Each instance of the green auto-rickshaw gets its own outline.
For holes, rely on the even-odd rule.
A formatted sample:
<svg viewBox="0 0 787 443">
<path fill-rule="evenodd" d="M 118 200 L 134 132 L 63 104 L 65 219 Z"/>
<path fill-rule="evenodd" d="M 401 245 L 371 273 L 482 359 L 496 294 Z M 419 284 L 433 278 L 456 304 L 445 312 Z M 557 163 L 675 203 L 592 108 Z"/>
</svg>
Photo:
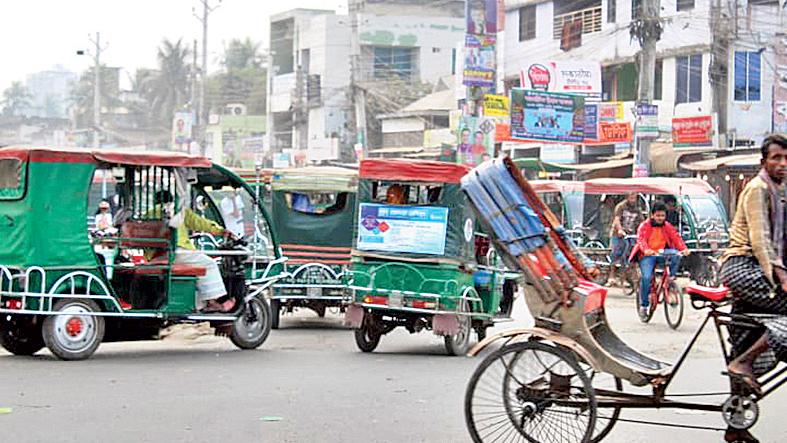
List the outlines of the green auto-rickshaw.
<svg viewBox="0 0 787 443">
<path fill-rule="evenodd" d="M 358 180 L 357 169 L 323 166 L 277 170 L 272 177 L 272 212 L 273 226 L 281 245 L 284 254 L 288 259 L 286 268 L 287 276 L 274 285 L 271 300 L 274 330 L 279 327 L 279 317 L 282 312 L 292 312 L 296 308 L 309 308 L 323 318 L 328 308 L 344 309 L 344 271 L 349 266 L 352 243 L 352 229 L 355 211 Z"/>
<path fill-rule="evenodd" d="M 451 355 L 464 354 L 469 347 L 471 332 L 475 330 L 480 340 L 495 321 L 509 319 L 516 289 L 516 275 L 508 273 L 500 266 L 486 236 L 478 232 L 475 215 L 459 185 L 462 176 L 469 172 L 468 167 L 449 162 L 393 160 L 366 160 L 361 162 L 357 212 L 355 217 L 353 254 L 348 286 L 352 301 L 346 312 L 347 323 L 355 329 L 356 344 L 363 352 L 371 352 L 376 348 L 382 336 L 400 325 L 412 333 L 427 329 L 443 337 L 447 352 Z"/>
<path fill-rule="evenodd" d="M 5 239 L 0 246 L 0 345 L 15 355 L 33 355 L 46 345 L 60 359 L 75 360 L 91 357 L 101 342 L 158 339 L 161 330 L 176 323 L 209 322 L 219 335 L 227 335 L 240 349 L 258 348 L 269 335 L 272 314 L 263 293 L 280 277 L 284 263 L 269 227 L 268 215 L 240 177 L 204 158 L 169 152 L 37 148 L 1 148 L 0 153 L 0 237 Z M 220 203 L 209 196 L 209 189 L 232 188 L 245 203 L 246 214 L 240 225 L 257 224 L 249 227 L 252 235 L 215 240 L 216 248 L 203 254 L 182 246 L 189 241 L 178 236 L 200 211 L 215 224 L 201 218 L 201 224 L 221 233 L 227 225 L 220 212 Z M 212 269 L 212 284 L 222 280 L 227 291 L 227 312 L 206 312 L 196 301 L 198 281 L 204 285 Z M 96 216 L 90 199 L 96 176 L 112 176 L 115 214 L 108 214 L 106 204 Z M 90 228 L 87 215 L 94 217 Z"/>
</svg>

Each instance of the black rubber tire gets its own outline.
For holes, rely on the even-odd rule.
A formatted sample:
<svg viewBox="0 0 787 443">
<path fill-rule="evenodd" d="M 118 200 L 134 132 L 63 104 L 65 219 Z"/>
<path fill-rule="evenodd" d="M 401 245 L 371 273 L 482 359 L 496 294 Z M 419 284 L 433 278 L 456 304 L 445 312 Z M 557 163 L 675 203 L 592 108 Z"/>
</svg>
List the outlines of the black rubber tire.
<svg viewBox="0 0 787 443">
<path fill-rule="evenodd" d="M 472 334 L 472 321 L 469 315 L 458 315 L 461 329 L 463 326 L 463 331 L 456 335 L 444 336 L 444 344 L 446 351 L 449 356 L 465 356 L 470 347 L 470 338 Z M 461 312 L 470 312 L 468 303 L 463 301 Z"/>
<path fill-rule="evenodd" d="M 682 322 L 684 311 L 684 298 L 681 289 L 675 282 L 671 282 L 669 287 L 670 297 L 676 297 L 677 303 L 673 306 L 671 306 L 667 299 L 663 300 L 665 317 L 668 325 L 674 330 L 678 329 Z"/>
<path fill-rule="evenodd" d="M 361 351 L 367 353 L 373 352 L 379 344 L 381 337 L 380 333 L 375 333 L 370 331 L 364 319 L 364 324 L 359 328 L 354 330 L 354 335 L 356 344 Z"/>
<path fill-rule="evenodd" d="M 265 299 L 260 297 L 254 297 L 246 303 L 243 310 L 232 324 L 231 330 L 229 338 L 234 345 L 241 349 L 246 350 L 256 349 L 264 343 L 269 335 L 272 325 L 272 317 L 271 308 Z M 249 314 L 248 309 L 254 309 L 253 313 Z M 249 320 L 254 321 L 249 328 Z"/>
<path fill-rule="evenodd" d="M 42 326 L 42 334 L 44 342 L 50 351 L 61 360 L 74 361 L 84 360 L 90 358 L 102 342 L 105 332 L 105 322 L 103 317 L 97 316 L 86 317 L 82 321 L 88 320 L 86 326 L 89 331 L 83 346 L 78 349 L 68 349 L 62 342 L 63 334 L 68 334 L 63 328 L 62 319 L 67 319 L 68 315 L 52 315 L 45 319 Z M 53 311 L 63 311 L 69 309 L 81 309 L 88 312 L 102 312 L 96 301 L 89 299 L 68 299 L 59 299 L 53 306 Z M 77 314 L 71 317 L 78 317 Z"/>
<path fill-rule="evenodd" d="M 326 315 L 327 307 L 323 304 L 320 305 L 315 309 L 314 310 L 318 316 L 320 318 L 324 318 Z"/>
<path fill-rule="evenodd" d="M 476 328 L 476 332 L 477 336 L 479 342 L 483 341 L 487 336 L 487 332 L 488 326 L 480 326 Z"/>
<path fill-rule="evenodd" d="M 42 326 L 39 319 L 31 316 L 14 316 L 9 320 L 0 320 L 0 345 L 9 352 L 18 356 L 31 356 L 41 350 L 45 345 L 42 334 Z"/>
<path fill-rule="evenodd" d="M 494 363 L 505 360 L 506 355 L 512 353 L 517 355 L 510 360 L 518 359 L 520 354 L 528 350 L 537 350 L 552 354 L 565 362 L 574 372 L 581 381 L 588 398 L 590 416 L 588 420 L 588 426 L 579 442 L 584 443 L 590 442 L 595 429 L 597 410 L 595 394 L 591 383 L 587 375 L 582 369 L 574 356 L 556 347 L 534 341 L 527 341 L 504 346 L 488 355 L 480 364 L 472 375 L 465 393 L 464 408 L 465 421 L 473 443 L 484 443 L 476 427 L 473 412 L 473 394 L 484 372 Z M 518 430 L 529 442 L 537 442 L 534 438 Z M 506 376 L 503 384 L 510 382 L 510 377 Z M 503 387 L 503 396 L 507 388 Z"/>
<path fill-rule="evenodd" d="M 277 299 L 270 299 L 271 323 L 271 329 L 278 330 L 280 326 L 281 306 L 281 301 Z"/>
<path fill-rule="evenodd" d="M 628 296 L 634 296 L 638 295 L 639 291 L 640 275 L 639 269 L 634 265 L 630 265 L 630 267 L 623 273 L 624 277 L 624 282 L 623 287 L 624 293 Z"/>
</svg>

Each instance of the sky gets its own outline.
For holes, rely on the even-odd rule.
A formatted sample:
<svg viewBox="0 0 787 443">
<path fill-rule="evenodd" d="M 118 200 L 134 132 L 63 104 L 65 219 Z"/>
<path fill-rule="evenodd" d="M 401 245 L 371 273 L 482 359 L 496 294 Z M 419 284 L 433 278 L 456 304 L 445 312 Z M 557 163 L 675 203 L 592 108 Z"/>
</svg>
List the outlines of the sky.
<svg viewBox="0 0 787 443">
<path fill-rule="evenodd" d="M 14 81 L 24 81 L 28 74 L 49 69 L 59 64 L 75 72 L 82 72 L 93 64 L 89 55 L 76 55 L 77 50 L 91 48 L 90 37 L 100 32 L 102 41 L 108 44 L 102 55 L 102 64 L 123 68 L 131 74 L 138 67 L 156 68 L 156 50 L 163 38 L 184 39 L 191 46 L 194 39 L 198 39 L 201 51 L 202 25 L 191 12 L 194 7 L 201 16 L 202 0 L 33 0 L 15 1 L 5 0 L 0 3 L 0 92 Z M 348 0 L 221 0 L 207 0 L 211 6 L 220 5 L 210 16 L 208 36 L 209 70 L 215 70 L 224 44 L 233 38 L 248 38 L 261 42 L 263 48 L 268 48 L 269 15 L 296 8 L 337 9 L 339 13 L 346 14 Z"/>
</svg>

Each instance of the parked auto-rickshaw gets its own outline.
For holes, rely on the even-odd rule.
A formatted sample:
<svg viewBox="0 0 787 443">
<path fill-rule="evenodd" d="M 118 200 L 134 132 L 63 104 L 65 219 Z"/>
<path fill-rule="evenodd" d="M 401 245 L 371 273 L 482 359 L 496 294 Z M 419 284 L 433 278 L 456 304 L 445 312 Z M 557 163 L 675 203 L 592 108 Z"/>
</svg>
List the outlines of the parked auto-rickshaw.
<svg viewBox="0 0 787 443">
<path fill-rule="evenodd" d="M 241 349 L 257 348 L 268 338 L 272 313 L 263 293 L 280 277 L 284 261 L 269 228 L 268 216 L 248 186 L 236 175 L 204 158 L 171 152 L 38 148 L 1 148 L 0 153 L 0 236 L 5 239 L 0 245 L 0 345 L 15 355 L 32 355 L 45 346 L 61 360 L 89 359 L 102 341 L 155 340 L 163 328 L 178 323 L 209 322 L 219 335 L 226 335 Z M 198 211 L 224 229 L 229 225 L 220 212 L 221 203 L 210 196 L 213 189 L 232 189 L 232 194 L 245 203 L 245 217 L 238 223 L 249 225 L 252 235 L 242 239 L 230 236 L 220 241 L 210 237 L 216 247 L 202 255 L 196 251 L 189 257 L 218 262 L 221 281 L 215 272 L 211 284 L 222 281 L 227 291 L 228 312 L 205 312 L 196 300 L 198 280 L 206 275 L 209 267 L 183 260 L 181 254 L 193 253 L 181 246 L 188 241 L 177 237 Z M 112 216 L 96 215 L 91 233 L 85 215 L 94 213 L 89 198 L 95 175 L 111 175 L 119 207 Z M 208 235 L 194 231 L 195 238 Z"/>
<path fill-rule="evenodd" d="M 468 348 L 472 330 L 482 339 L 495 321 L 509 319 L 516 289 L 517 275 L 508 273 L 498 261 L 488 239 L 476 229 L 476 217 L 459 185 L 461 177 L 469 171 L 468 167 L 456 164 L 428 161 L 388 160 L 366 160 L 361 163 L 357 212 L 354 227 L 353 254 L 348 286 L 351 294 L 351 304 L 347 309 L 346 320 L 355 330 L 356 345 L 364 352 L 372 352 L 383 336 L 400 325 L 412 333 L 430 329 L 436 334 L 444 337 L 445 347 L 449 355 L 463 355 Z"/>
<path fill-rule="evenodd" d="M 714 189 L 704 180 L 689 178 L 659 178 L 595 179 L 581 182 L 540 180 L 531 182 L 534 188 L 556 214 L 562 214 L 562 221 L 572 234 L 574 241 L 587 253 L 592 254 L 593 250 L 606 249 L 609 244 L 609 230 L 612 222 L 614 208 L 630 191 L 639 194 L 644 218 L 649 212 L 650 205 L 656 200 L 665 200 L 671 196 L 676 200 L 676 226 L 693 254 L 682 261 L 682 268 L 687 270 L 700 283 L 714 287 L 718 282 L 718 268 L 712 256 L 728 244 L 728 218 L 724 207 Z"/>
<path fill-rule="evenodd" d="M 344 294 L 344 270 L 349 266 L 352 243 L 352 228 L 354 219 L 358 178 L 357 169 L 333 167 L 307 167 L 275 171 L 272 178 L 272 213 L 273 225 L 284 254 L 288 259 L 286 269 L 288 276 L 274 284 L 271 299 L 274 329 L 279 328 L 279 319 L 282 312 L 291 312 L 296 308 L 308 308 L 316 312 L 320 317 L 324 317 L 327 308 L 338 308 L 343 310 Z"/>
</svg>

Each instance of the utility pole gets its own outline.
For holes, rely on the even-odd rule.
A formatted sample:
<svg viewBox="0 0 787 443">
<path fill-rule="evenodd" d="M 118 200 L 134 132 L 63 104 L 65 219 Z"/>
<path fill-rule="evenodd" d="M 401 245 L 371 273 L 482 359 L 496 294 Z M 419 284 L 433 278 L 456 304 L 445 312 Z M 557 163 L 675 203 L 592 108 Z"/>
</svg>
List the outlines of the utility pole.
<svg viewBox="0 0 787 443">
<path fill-rule="evenodd" d="M 712 101 L 712 112 L 716 117 L 719 141 L 723 148 L 727 146 L 727 104 L 729 100 L 728 62 L 730 47 L 730 39 L 732 32 L 729 16 L 722 13 L 722 0 L 713 0 L 711 5 L 710 26 L 712 39 L 711 44 L 711 61 L 709 75 L 713 92 Z"/>
<path fill-rule="evenodd" d="M 197 101 L 198 74 L 197 61 L 197 55 L 198 57 L 197 48 L 197 39 L 193 39 L 193 57 L 191 69 L 191 96 L 190 100 L 191 104 L 190 108 L 192 113 L 196 112 L 198 102 Z"/>
<path fill-rule="evenodd" d="M 651 104 L 654 96 L 656 53 L 656 45 L 662 34 L 662 25 L 660 19 L 660 0 L 642 0 L 640 4 L 639 18 L 631 21 L 630 29 L 631 35 L 639 41 L 641 48 L 638 58 L 639 69 L 638 104 Z M 637 147 L 634 165 L 634 176 L 648 176 L 650 172 L 650 139 L 634 136 Z"/>
<path fill-rule="evenodd" d="M 101 46 L 100 33 L 96 31 L 95 38 L 88 36 L 94 47 L 91 51 L 93 56 L 94 61 L 93 76 L 94 74 L 93 107 L 93 128 L 92 132 L 93 144 L 93 149 L 100 149 L 100 143 L 101 108 L 101 70 L 100 59 L 101 53 L 107 48 Z M 80 54 L 80 50 L 76 53 Z"/>
<path fill-rule="evenodd" d="M 208 46 L 208 20 L 210 15 L 219 5 L 212 7 L 210 5 L 210 0 L 199 0 L 203 7 L 202 16 L 197 15 L 196 10 L 192 9 L 193 14 L 202 25 L 203 30 L 202 43 L 202 62 L 200 88 L 200 94 L 198 106 L 197 121 L 200 144 L 201 154 L 205 155 L 205 135 L 208 118 L 208 112 L 205 101 L 205 90 L 208 72 L 207 62 Z M 222 2 L 219 0 L 219 4 Z"/>
<path fill-rule="evenodd" d="M 351 87 L 353 100 L 355 119 L 355 129 L 354 146 L 357 155 L 364 156 L 367 150 L 366 107 L 365 91 L 360 84 L 362 68 L 361 61 L 361 50 L 359 32 L 360 22 L 361 18 L 360 15 L 363 8 L 363 0 L 348 0 L 348 11 L 351 21 Z"/>
</svg>

